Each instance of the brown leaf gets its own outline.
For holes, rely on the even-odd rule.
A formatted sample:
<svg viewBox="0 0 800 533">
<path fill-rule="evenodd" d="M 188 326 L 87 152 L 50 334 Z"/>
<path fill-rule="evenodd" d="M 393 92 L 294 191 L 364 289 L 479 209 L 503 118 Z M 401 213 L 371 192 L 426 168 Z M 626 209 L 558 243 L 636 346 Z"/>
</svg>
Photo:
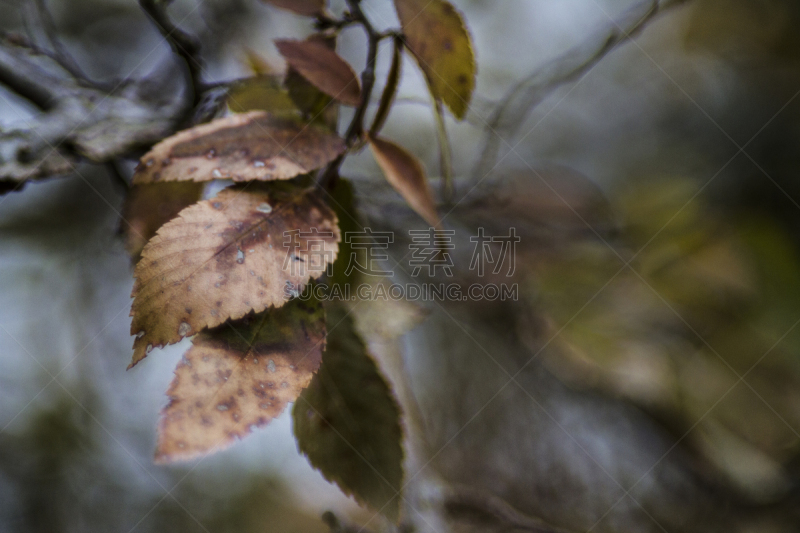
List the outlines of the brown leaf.
<svg viewBox="0 0 800 533">
<path fill-rule="evenodd" d="M 161 226 L 176 216 L 183 209 L 199 201 L 202 197 L 204 183 L 159 183 L 134 186 L 129 190 L 122 207 L 122 219 L 120 223 L 120 232 L 123 236 L 125 248 L 134 261 L 138 261 L 143 248 Z"/>
<path fill-rule="evenodd" d="M 323 92 L 310 82 L 298 71 L 289 64 L 284 81 L 284 85 L 291 99 L 306 119 L 313 122 L 318 121 L 334 130 L 337 128 L 340 104 Z M 317 33 L 309 36 L 306 40 L 320 43 L 334 52 L 336 46 L 336 36 L 323 33 Z"/>
<path fill-rule="evenodd" d="M 361 98 L 361 89 L 355 73 L 350 65 L 324 43 L 317 40 L 298 41 L 294 40 L 277 40 L 275 43 L 279 51 L 290 66 L 301 74 L 310 82 L 325 93 L 345 104 L 353 106 L 359 105 Z"/>
<path fill-rule="evenodd" d="M 182 211 L 177 218 L 163 226 L 145 248 L 134 275 L 131 334 L 136 335 L 132 367 L 155 347 L 174 343 L 207 327 L 217 326 L 229 318 L 239 319 L 252 310 L 259 312 L 271 306 L 281 307 L 289 296 L 300 292 L 310 278 L 318 278 L 336 257 L 340 235 L 336 216 L 314 192 L 275 184 L 254 183 L 244 186 L 235 186 L 221 191 L 217 197 L 194 205 Z M 287 246 L 287 232 L 292 232 L 293 246 Z"/>
<path fill-rule="evenodd" d="M 325 0 L 262 0 L 262 2 L 271 4 L 277 7 L 291 11 L 298 14 L 311 17 L 321 14 L 323 12 L 325 4 Z"/>
<path fill-rule="evenodd" d="M 368 140 L 374 156 L 378 164 L 381 168 L 387 180 L 398 193 L 404 198 L 411 208 L 415 211 L 433 227 L 439 227 L 440 222 L 428 181 L 421 163 L 411 154 L 401 147 L 380 137 L 369 136 Z"/>
<path fill-rule="evenodd" d="M 395 4 L 407 45 L 416 58 L 427 79 L 431 92 L 436 99 L 444 101 L 457 119 L 464 119 L 474 87 L 476 69 L 471 40 L 462 17 L 450 3 L 445 0 L 395 0 Z"/>
<path fill-rule="evenodd" d="M 225 448 L 257 427 L 263 426 L 282 413 L 289 402 L 295 401 L 319 367 L 325 343 L 325 316 L 321 303 L 315 300 L 295 298 L 279 309 L 272 309 L 202 332 L 193 340 L 193 344 L 176 368 L 175 377 L 167 392 L 170 402 L 162 411 L 156 454 L 156 462 L 184 460 Z"/>
<path fill-rule="evenodd" d="M 393 393 L 354 327 L 353 320 L 341 306 L 325 306 L 328 314 L 329 336 L 321 367 L 295 403 L 292 411 L 294 432 L 301 452 L 306 455 L 313 466 L 321 471 L 325 478 L 335 483 L 345 492 L 395 521 L 398 519 L 403 478 L 403 458 L 401 412 Z"/>
<path fill-rule="evenodd" d="M 160 142 L 142 157 L 133 178 L 135 185 L 163 181 L 205 181 L 221 178 L 228 178 L 236 181 L 289 179 L 322 167 L 337 157 L 345 148 L 343 140 L 327 128 L 316 124 L 307 124 L 298 117 L 277 116 L 263 111 L 252 111 L 247 113 L 229 116 L 180 132 Z"/>
</svg>

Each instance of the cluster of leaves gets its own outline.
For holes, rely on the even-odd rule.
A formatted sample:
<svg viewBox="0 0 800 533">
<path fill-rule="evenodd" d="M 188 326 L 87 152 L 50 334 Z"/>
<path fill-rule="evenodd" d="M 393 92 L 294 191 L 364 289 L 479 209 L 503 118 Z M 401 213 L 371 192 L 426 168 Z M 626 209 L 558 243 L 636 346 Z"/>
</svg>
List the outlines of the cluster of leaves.
<svg viewBox="0 0 800 533">
<path fill-rule="evenodd" d="M 395 0 L 402 30 L 377 33 L 354 0 L 340 20 L 332 17 L 321 0 L 269 0 L 271 4 L 314 18 L 319 32 L 302 41 L 275 41 L 289 68 L 283 79 L 265 73 L 227 84 L 224 115 L 166 138 L 142 156 L 123 215 L 131 225 L 125 245 L 137 260 L 132 309 L 133 367 L 153 350 L 193 336 L 192 345 L 178 365 L 160 421 L 156 460 L 165 462 L 201 456 L 225 447 L 278 416 L 290 402 L 294 402 L 294 428 L 299 447 L 325 476 L 357 499 L 395 519 L 399 511 L 399 490 L 403 480 L 400 411 L 389 387 L 355 330 L 347 309 L 297 297 L 335 261 L 341 239 L 340 218 L 355 219 L 355 214 L 331 199 L 344 156 L 368 144 L 388 181 L 430 225 L 440 225 L 434 199 L 421 163 L 405 149 L 380 136 L 399 84 L 402 53 L 409 50 L 425 74 L 441 124 L 442 103 L 459 119 L 465 115 L 474 84 L 475 67 L 470 40 L 461 17 L 446 0 Z M 363 25 L 368 37 L 369 57 L 360 83 L 349 64 L 334 52 L 337 33 L 348 25 Z M 363 127 L 372 92 L 377 46 L 387 38 L 395 48 L 386 85 L 369 128 Z M 344 137 L 336 132 L 338 105 L 354 106 L 355 115 Z M 201 201 L 206 181 L 227 180 L 234 182 L 214 197 Z M 343 272 L 347 254 L 339 254 L 333 272 Z M 309 245 L 306 234 L 322 240 L 322 251 Z M 285 232 L 300 235 L 287 249 Z"/>
</svg>

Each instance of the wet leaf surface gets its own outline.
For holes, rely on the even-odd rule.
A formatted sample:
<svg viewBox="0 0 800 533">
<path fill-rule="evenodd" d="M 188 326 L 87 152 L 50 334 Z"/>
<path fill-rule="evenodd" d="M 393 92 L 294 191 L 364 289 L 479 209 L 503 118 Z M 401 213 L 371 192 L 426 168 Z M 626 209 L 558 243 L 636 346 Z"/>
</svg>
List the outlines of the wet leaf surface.
<svg viewBox="0 0 800 533">
<path fill-rule="evenodd" d="M 133 179 L 134 184 L 141 184 L 168 181 L 206 181 L 214 179 L 231 179 L 235 181 L 261 180 L 265 181 L 289 179 L 322 167 L 337 157 L 345 148 L 342 139 L 326 127 L 316 124 L 308 124 L 299 117 L 288 117 L 283 114 L 273 114 L 262 111 L 251 111 L 246 113 L 225 117 L 178 133 L 156 144 L 141 160 Z"/>
<path fill-rule="evenodd" d="M 230 318 L 239 319 L 251 311 L 259 312 L 271 306 L 281 307 L 289 296 L 301 292 L 309 279 L 319 277 L 336 257 L 340 236 L 336 216 L 314 192 L 276 184 L 252 184 L 224 189 L 215 198 L 195 204 L 181 212 L 178 217 L 163 226 L 145 248 L 135 271 L 131 333 L 136 336 L 132 366 L 147 355 L 152 348 L 174 343 L 207 327 L 217 326 Z"/>
</svg>

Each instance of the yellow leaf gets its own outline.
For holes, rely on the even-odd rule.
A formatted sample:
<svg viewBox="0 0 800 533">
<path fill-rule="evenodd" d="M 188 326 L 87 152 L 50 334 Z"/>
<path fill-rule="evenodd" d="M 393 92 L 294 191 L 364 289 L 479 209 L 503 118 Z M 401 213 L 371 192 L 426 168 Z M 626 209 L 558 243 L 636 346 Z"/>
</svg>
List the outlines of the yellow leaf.
<svg viewBox="0 0 800 533">
<path fill-rule="evenodd" d="M 290 118 L 298 116 L 298 110 L 291 99 L 288 93 L 282 86 L 282 81 L 279 77 L 264 75 L 237 80 L 229 85 L 225 99 L 228 107 L 233 113 L 244 113 L 258 110 L 267 111 L 271 116 Z"/>
<path fill-rule="evenodd" d="M 162 227 L 142 252 L 142 258 L 135 270 L 131 333 L 136 336 L 132 366 L 146 356 L 152 348 L 174 343 L 207 327 L 217 326 L 229 318 L 239 319 L 251 311 L 259 312 L 271 306 L 281 307 L 289 295 L 299 293 L 310 279 L 319 277 L 336 257 L 340 236 L 336 216 L 315 193 L 288 187 L 280 188 L 257 182 L 244 186 L 235 186 L 221 191 L 217 197 L 194 205 L 182 211 L 179 216 Z"/>
<path fill-rule="evenodd" d="M 193 339 L 193 344 L 177 367 L 167 394 L 170 399 L 161 416 L 156 456 L 158 462 L 184 460 L 225 448 L 239 438 L 247 436 L 253 428 L 263 426 L 282 413 L 289 402 L 295 401 L 319 367 L 325 343 L 325 316 L 321 303 L 312 299 L 294 299 L 279 309 L 272 309 L 202 332 Z"/>
<path fill-rule="evenodd" d="M 245 48 L 245 64 L 252 73 L 259 77 L 272 75 L 274 70 L 267 60 L 266 60 L 253 50 L 249 48 Z"/>
<path fill-rule="evenodd" d="M 407 47 L 413 53 L 426 76 L 431 92 L 436 99 L 444 102 L 456 118 L 463 119 L 467 111 L 474 87 L 476 69 L 471 39 L 461 16 L 451 4 L 445 0 L 395 0 L 395 5 L 401 24 Z"/>
<path fill-rule="evenodd" d="M 133 178 L 135 185 L 163 181 L 206 181 L 214 179 L 230 179 L 236 181 L 289 179 L 322 167 L 337 157 L 345 148 L 343 140 L 327 128 L 316 124 L 308 124 L 298 118 L 278 116 L 262 111 L 253 111 L 230 116 L 182 131 L 160 142 L 142 157 Z"/>
<path fill-rule="evenodd" d="M 369 135 L 369 143 L 376 161 L 381 168 L 387 180 L 398 193 L 404 198 L 411 208 L 415 211 L 433 227 L 439 227 L 440 222 L 428 181 L 421 163 L 411 154 L 401 147 L 389 141 Z"/>
</svg>

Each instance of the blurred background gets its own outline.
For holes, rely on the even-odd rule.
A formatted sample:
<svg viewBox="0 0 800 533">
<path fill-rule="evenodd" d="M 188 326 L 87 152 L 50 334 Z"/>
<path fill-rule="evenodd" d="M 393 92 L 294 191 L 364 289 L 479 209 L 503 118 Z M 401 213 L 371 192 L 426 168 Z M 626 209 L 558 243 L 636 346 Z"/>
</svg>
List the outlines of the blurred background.
<svg viewBox="0 0 800 533">
<path fill-rule="evenodd" d="M 486 175 L 475 176 L 492 112 L 515 83 L 602 29 L 640 0 L 453 0 L 467 21 L 475 46 L 479 74 L 472 110 L 465 122 L 448 121 L 460 202 L 445 218 L 446 226 L 515 225 L 531 236 L 517 260 L 523 302 L 518 305 L 435 309 L 392 336 L 373 332 L 374 349 L 384 364 L 399 352 L 409 383 L 387 368 L 408 411 L 408 471 L 422 473 L 409 488 L 409 522 L 419 531 L 526 531 L 518 515 L 531 516 L 570 531 L 796 531 L 800 453 L 800 159 L 800 4 L 793 0 L 691 0 L 662 13 L 581 76 L 548 92 L 509 140 L 508 149 Z M 82 164 L 75 175 L 28 184 L 22 191 L 0 196 L 0 531 L 259 531 L 282 532 L 329 531 L 319 516 L 329 509 L 345 521 L 378 531 L 389 527 L 324 480 L 296 450 L 288 412 L 243 442 L 198 462 L 166 466 L 152 464 L 156 423 L 174 367 L 188 342 L 159 351 L 129 372 L 131 264 L 117 231 L 124 193 L 102 167 Z M 51 0 L 46 2 L 66 47 L 89 76 L 97 81 L 161 75 L 175 68 L 170 50 L 133 0 Z M 174 0 L 168 11 L 176 24 L 201 38 L 208 82 L 249 76 L 248 51 L 257 53 L 278 72 L 285 68 L 271 40 L 311 33 L 310 21 L 253 0 Z M 399 96 L 384 133 L 420 156 L 435 181 L 439 171 L 435 129 L 423 78 L 407 58 Z M 368 219 L 399 232 L 411 226 L 401 214 L 387 220 L 375 182 L 383 179 L 370 154 L 349 157 L 342 174 L 354 178 Z M 37 109 L 0 86 L 0 131 L 23 126 Z M 0 0 L 0 30 L 24 33 L 24 0 Z M 366 54 L 361 30 L 344 31 L 338 51 L 360 71 Z M 515 509 L 507 516 L 458 513 L 465 493 Z M 364 10 L 380 29 L 398 26 L 390 0 L 363 0 Z M 440 501 L 443 488 L 463 487 L 441 513 L 431 502 Z M 379 51 L 378 86 L 382 84 L 392 51 L 386 46 Z M 335 14 L 345 9 L 339 0 L 330 5 Z"/>
</svg>

